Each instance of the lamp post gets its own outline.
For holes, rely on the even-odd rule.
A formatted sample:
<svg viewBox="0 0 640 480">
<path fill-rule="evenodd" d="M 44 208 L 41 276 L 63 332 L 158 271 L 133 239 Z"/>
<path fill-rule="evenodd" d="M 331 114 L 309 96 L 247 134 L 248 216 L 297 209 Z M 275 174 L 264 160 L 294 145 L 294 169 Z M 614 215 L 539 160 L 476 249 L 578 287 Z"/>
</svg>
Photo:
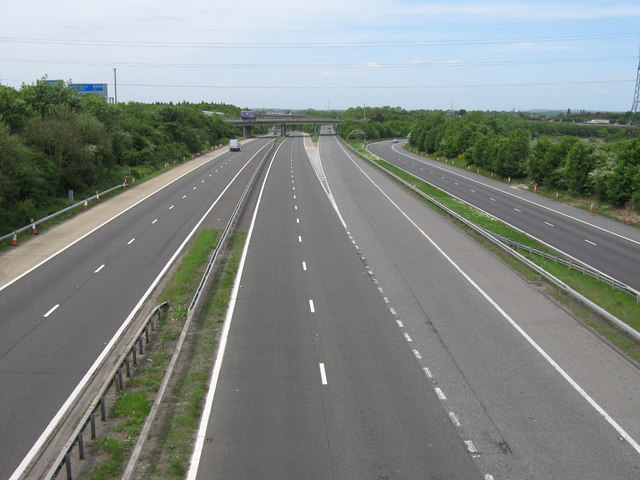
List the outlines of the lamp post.
<svg viewBox="0 0 640 480">
<path fill-rule="evenodd" d="M 114 103 L 118 103 L 117 96 L 117 80 L 116 69 L 114 66 L 113 70 L 114 74 Z"/>
</svg>

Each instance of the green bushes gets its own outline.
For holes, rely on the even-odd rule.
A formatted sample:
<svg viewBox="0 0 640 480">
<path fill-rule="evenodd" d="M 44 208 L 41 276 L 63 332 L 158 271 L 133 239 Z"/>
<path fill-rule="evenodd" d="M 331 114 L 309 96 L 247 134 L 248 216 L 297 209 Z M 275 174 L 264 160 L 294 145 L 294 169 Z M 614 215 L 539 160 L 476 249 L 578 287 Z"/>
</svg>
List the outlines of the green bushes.
<svg viewBox="0 0 640 480">
<path fill-rule="evenodd" d="M 640 139 L 624 139 L 625 129 L 620 127 L 596 127 L 588 125 L 542 121 L 526 121 L 508 114 L 496 113 L 473 112 L 462 116 L 450 116 L 440 112 L 430 112 L 411 129 L 410 144 L 415 150 L 444 156 L 448 158 L 463 158 L 467 164 L 493 172 L 503 177 L 526 178 L 531 182 L 580 195 L 596 195 L 602 200 L 616 206 L 626 206 L 636 209 L 640 208 Z M 557 136 L 539 135 L 543 131 Z"/>
<path fill-rule="evenodd" d="M 18 90 L 0 84 L 0 236 L 28 223 L 31 217 L 41 218 L 68 204 L 66 191 L 73 190 L 77 198 L 82 198 L 122 181 L 125 175 L 143 178 L 158 169 L 196 153 L 226 138 L 235 136 L 235 130 L 217 115 L 204 115 L 203 110 L 226 112 L 233 116 L 239 115 L 239 109 L 233 106 L 209 104 L 145 104 L 133 102 L 126 104 L 111 104 L 96 96 L 90 95 L 81 96 L 62 82 L 50 83 L 43 79 L 32 85 L 24 85 Z"/>
</svg>

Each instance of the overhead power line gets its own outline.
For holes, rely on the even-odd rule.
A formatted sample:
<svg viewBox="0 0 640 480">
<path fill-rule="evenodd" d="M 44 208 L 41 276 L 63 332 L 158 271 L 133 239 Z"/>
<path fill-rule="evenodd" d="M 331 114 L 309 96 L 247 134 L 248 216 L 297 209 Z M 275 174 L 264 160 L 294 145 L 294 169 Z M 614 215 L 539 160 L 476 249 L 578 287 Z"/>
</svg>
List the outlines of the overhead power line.
<svg viewBox="0 0 640 480">
<path fill-rule="evenodd" d="M 550 64 L 609 62 L 636 60 L 635 56 L 621 56 L 619 57 L 600 57 L 518 60 L 488 61 L 453 61 L 431 62 L 393 63 L 381 63 L 373 62 L 367 63 L 335 64 L 217 64 L 195 63 L 168 63 L 146 62 L 96 61 L 12 58 L 0 57 L 0 62 L 60 64 L 67 65 L 86 65 L 107 66 L 157 68 L 209 68 L 238 69 L 327 69 L 400 68 L 469 67 Z"/>
<path fill-rule="evenodd" d="M 420 41 L 354 41 L 332 42 L 301 42 L 297 41 L 283 42 L 178 42 L 156 41 L 124 41 L 102 40 L 37 38 L 0 37 L 0 42 L 13 43 L 77 46 L 92 46 L 162 48 L 184 48 L 267 49 L 271 48 L 286 49 L 354 48 L 399 48 L 483 45 L 562 42 L 612 39 L 621 38 L 639 37 L 639 33 L 614 33 L 610 34 L 578 35 L 565 36 L 480 39 L 469 39 L 434 41 L 430 40 Z"/>
<path fill-rule="evenodd" d="M 287 85 L 203 85 L 193 84 L 189 85 L 183 84 L 151 84 L 119 83 L 119 86 L 138 87 L 159 87 L 184 88 L 238 89 L 346 89 L 397 89 L 401 90 L 418 89 L 472 88 L 488 88 L 551 86 L 585 85 L 592 84 L 610 84 L 631 83 L 635 80 L 627 79 L 611 79 L 609 80 L 588 80 L 556 82 L 537 82 L 515 83 L 496 83 L 474 84 L 444 84 L 422 85 L 350 85 L 346 86 L 330 85 L 299 85 L 295 86 Z"/>
</svg>

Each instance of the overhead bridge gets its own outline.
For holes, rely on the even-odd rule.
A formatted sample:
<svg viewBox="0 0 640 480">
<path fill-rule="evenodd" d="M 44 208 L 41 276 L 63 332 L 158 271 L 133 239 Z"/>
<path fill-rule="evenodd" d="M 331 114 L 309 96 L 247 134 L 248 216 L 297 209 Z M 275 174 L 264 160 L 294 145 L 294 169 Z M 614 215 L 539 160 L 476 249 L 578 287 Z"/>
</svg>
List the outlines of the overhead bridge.
<svg viewBox="0 0 640 480">
<path fill-rule="evenodd" d="M 283 115 L 284 116 L 266 117 L 260 117 L 253 119 L 225 119 L 225 121 L 236 126 L 241 126 L 243 129 L 243 137 L 251 137 L 251 127 L 259 125 L 276 126 L 280 128 L 282 136 L 286 135 L 288 127 L 302 125 L 314 125 L 314 134 L 317 134 L 316 129 L 322 125 L 337 125 L 341 123 L 341 119 L 337 118 L 314 118 Z"/>
</svg>

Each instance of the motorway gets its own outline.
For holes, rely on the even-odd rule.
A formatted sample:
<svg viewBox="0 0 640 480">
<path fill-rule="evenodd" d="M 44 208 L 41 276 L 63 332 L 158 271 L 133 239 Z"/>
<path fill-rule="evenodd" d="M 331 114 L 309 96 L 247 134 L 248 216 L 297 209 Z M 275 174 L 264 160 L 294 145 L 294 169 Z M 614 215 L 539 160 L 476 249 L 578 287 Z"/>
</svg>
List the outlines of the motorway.
<svg viewBox="0 0 640 480">
<path fill-rule="evenodd" d="M 290 138 L 281 146 L 263 184 L 227 318 L 205 412 L 188 479 L 272 478 L 525 479 L 555 478 L 628 479 L 640 476 L 640 371 L 552 301 L 378 171 L 348 153 L 333 136 L 321 136 L 318 148 L 302 149 L 301 139 Z"/>
<path fill-rule="evenodd" d="M 196 478 L 236 479 L 425 478 L 469 479 L 481 478 L 432 390 L 396 328 L 391 315 L 316 178 L 303 147 L 302 137 L 288 139 L 280 148 L 268 174 L 250 240 L 231 326 L 211 416 Z"/>
<path fill-rule="evenodd" d="M 536 194 L 483 177 L 462 169 L 417 155 L 404 149 L 401 144 L 388 141 L 369 144 L 368 150 L 389 162 L 523 231 L 569 256 L 589 265 L 639 291 L 640 287 L 640 275 L 637 267 L 640 263 L 640 230 L 591 213 L 568 207 Z"/>
<path fill-rule="evenodd" d="M 0 287 L 0 381 L 2 385 L 0 392 L 0 478 L 9 478 L 74 391 L 124 323 L 128 322 L 157 284 L 169 261 L 177 255 L 198 227 L 221 228 L 258 161 L 249 161 L 266 153 L 270 140 L 259 139 L 249 143 L 239 152 L 222 154 L 168 184 L 94 231 L 28 273 Z M 8 256 L 0 259 L 0 270 L 7 268 Z M 27 244 L 18 248 L 29 252 Z M 83 214 L 91 216 L 91 210 Z"/>
<path fill-rule="evenodd" d="M 293 136 L 282 143 L 255 195 L 259 197 L 223 337 L 203 424 L 189 478 L 358 478 L 537 479 L 541 478 L 624 479 L 640 477 L 640 374 L 639 369 L 528 283 L 378 171 L 347 152 L 333 136 L 321 136 L 317 150 Z M 166 186 L 18 280 L 0 287 L 0 377 L 3 387 L 0 393 L 0 478 L 8 478 L 98 356 L 156 282 L 167 263 L 198 225 L 217 228 L 240 188 L 236 188 L 253 168 L 241 169 L 267 140 L 254 140 L 237 154 L 225 153 Z"/>
</svg>

